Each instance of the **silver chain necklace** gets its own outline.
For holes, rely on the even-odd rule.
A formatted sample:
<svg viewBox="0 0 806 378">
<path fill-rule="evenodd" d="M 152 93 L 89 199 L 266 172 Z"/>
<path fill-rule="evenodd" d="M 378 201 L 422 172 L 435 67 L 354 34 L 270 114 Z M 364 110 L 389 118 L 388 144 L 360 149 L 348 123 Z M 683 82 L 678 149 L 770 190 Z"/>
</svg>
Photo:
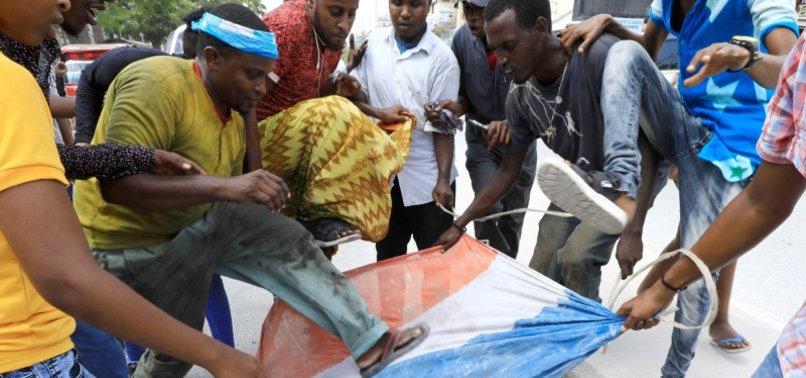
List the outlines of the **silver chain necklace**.
<svg viewBox="0 0 806 378">
<path fill-rule="evenodd" d="M 557 108 L 563 101 L 561 93 L 563 86 L 564 80 L 568 66 L 570 62 L 570 59 L 568 59 L 564 67 L 563 71 L 559 85 L 557 89 L 557 95 L 556 93 L 554 104 L 551 109 L 552 111 L 549 124 L 550 127 L 554 127 L 553 121 L 557 113 Z"/>
</svg>

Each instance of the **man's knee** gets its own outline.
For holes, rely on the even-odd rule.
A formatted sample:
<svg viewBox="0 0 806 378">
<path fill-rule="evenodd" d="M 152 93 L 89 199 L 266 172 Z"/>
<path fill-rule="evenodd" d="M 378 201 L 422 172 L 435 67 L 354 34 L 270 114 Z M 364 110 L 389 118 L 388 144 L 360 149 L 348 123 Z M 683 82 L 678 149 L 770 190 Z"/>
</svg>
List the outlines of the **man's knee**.
<svg viewBox="0 0 806 378">
<path fill-rule="evenodd" d="M 631 64 L 637 61 L 641 61 L 649 58 L 648 54 L 642 45 L 632 40 L 624 40 L 614 43 L 608 52 L 607 61 L 607 65 L 611 65 L 615 66 L 622 65 L 626 68 L 630 68 Z"/>
</svg>

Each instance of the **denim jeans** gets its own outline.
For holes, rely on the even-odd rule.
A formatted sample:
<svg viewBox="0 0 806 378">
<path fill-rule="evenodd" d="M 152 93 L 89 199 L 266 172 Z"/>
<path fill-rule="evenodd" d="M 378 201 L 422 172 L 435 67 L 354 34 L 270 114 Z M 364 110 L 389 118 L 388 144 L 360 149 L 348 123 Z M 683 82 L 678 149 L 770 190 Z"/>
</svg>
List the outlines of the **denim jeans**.
<svg viewBox="0 0 806 378">
<path fill-rule="evenodd" d="M 479 127 L 468 127 L 465 132 L 467 144 L 466 158 L 466 165 L 475 194 L 478 195 L 481 191 L 490 181 L 502 162 L 504 153 L 503 148 L 497 147 L 491 151 L 487 149 L 487 142 Z M 488 240 L 491 246 L 513 258 L 517 257 L 525 213 L 504 216 L 484 222 L 474 222 L 475 235 L 477 239 Z M 518 180 L 513 187 L 503 198 L 487 211 L 486 215 L 528 207 L 531 190 L 535 180 L 537 155 L 536 146 L 533 145 L 527 154 Z"/>
<path fill-rule="evenodd" d="M 699 158 L 698 153 L 711 137 L 711 132 L 695 117 L 688 112 L 679 94 L 661 74 L 643 47 L 632 41 L 622 41 L 613 45 L 607 57 L 603 73 L 602 110 L 605 122 L 604 136 L 606 165 L 605 169 L 618 175 L 628 192 L 632 194 L 640 180 L 640 153 L 637 147 L 638 130 L 642 130 L 652 146 L 663 158 L 679 166 L 679 179 L 681 243 L 682 248 L 690 248 L 727 204 L 740 192 L 746 183 L 733 183 L 725 181 L 719 169 L 711 163 Z M 699 331 L 684 331 L 674 329 L 672 343 L 661 373 L 665 377 L 683 377 L 692 359 Z M 699 324 L 704 320 L 709 304 L 704 284 L 701 279 L 679 295 L 677 321 L 686 324 Z"/>
<path fill-rule="evenodd" d="M 85 368 L 95 376 L 106 378 L 128 378 L 128 372 L 125 355 L 122 347 L 119 341 L 113 336 L 86 324 L 80 321 L 76 320 L 76 328 L 71 337 L 78 355 L 78 359 Z"/>
<path fill-rule="evenodd" d="M 196 329 L 202 329 L 212 275 L 216 273 L 266 289 L 326 330 L 342 339 L 354 357 L 360 356 L 376 343 L 389 328 L 384 322 L 369 312 L 363 299 L 347 278 L 327 260 L 315 243 L 311 234 L 297 222 L 283 215 L 267 211 L 264 206 L 247 204 L 215 203 L 201 218 L 183 230 L 171 240 L 152 246 L 119 250 L 94 250 L 93 254 L 103 268 L 123 281 L 144 297 L 173 317 Z M 149 349 L 141 358 L 134 377 L 182 377 L 192 366 Z"/>
<path fill-rule="evenodd" d="M 95 378 L 95 376 L 89 372 L 81 365 L 76 357 L 76 352 L 71 350 L 65 353 L 29 367 L 5 373 L 0 373 L 0 378 Z"/>
<path fill-rule="evenodd" d="M 599 301 L 599 288 L 601 280 L 601 267 L 607 264 L 611 257 L 614 245 L 619 236 L 602 233 L 576 218 L 562 217 L 547 214 L 540 220 L 537 241 L 532 259 L 529 264 L 531 268 L 577 293 L 588 298 Z M 547 210 L 562 212 L 560 208 L 552 203 Z"/>
<path fill-rule="evenodd" d="M 752 376 L 752 378 L 782 378 L 783 376 L 782 370 L 779 358 L 776 344 L 772 347 L 770 351 Z"/>
</svg>

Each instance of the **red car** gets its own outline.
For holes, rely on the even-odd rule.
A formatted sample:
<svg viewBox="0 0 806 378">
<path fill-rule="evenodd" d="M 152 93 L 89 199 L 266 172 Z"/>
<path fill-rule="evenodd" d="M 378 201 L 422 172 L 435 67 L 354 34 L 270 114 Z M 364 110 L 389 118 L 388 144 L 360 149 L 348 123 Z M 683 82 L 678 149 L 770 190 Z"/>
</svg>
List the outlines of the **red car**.
<svg viewBox="0 0 806 378">
<path fill-rule="evenodd" d="M 127 46 L 127 44 L 116 43 L 112 44 L 96 44 L 92 45 L 86 44 L 76 44 L 63 46 L 61 50 L 67 67 L 67 72 L 64 78 L 65 88 L 67 96 L 75 96 L 76 90 L 82 70 L 99 56 L 112 49 L 120 47 Z"/>
</svg>

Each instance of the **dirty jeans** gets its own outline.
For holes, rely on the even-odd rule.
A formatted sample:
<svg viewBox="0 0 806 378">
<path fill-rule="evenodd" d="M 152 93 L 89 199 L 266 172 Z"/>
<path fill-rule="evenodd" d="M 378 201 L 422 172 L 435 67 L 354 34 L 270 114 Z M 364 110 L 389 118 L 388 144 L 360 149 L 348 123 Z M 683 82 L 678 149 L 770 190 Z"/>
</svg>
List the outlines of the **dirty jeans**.
<svg viewBox="0 0 806 378">
<path fill-rule="evenodd" d="M 377 317 L 369 313 L 366 304 L 350 281 L 324 257 L 309 232 L 297 222 L 281 214 L 271 213 L 263 206 L 226 203 L 215 203 L 201 218 L 184 229 L 171 240 L 147 247 L 116 250 L 94 250 L 93 254 L 100 265 L 168 314 L 190 326 L 202 330 L 211 278 L 216 273 L 264 288 L 331 333 L 342 339 L 354 357 L 360 356 L 378 341 L 388 329 L 387 325 Z M 187 373 L 191 365 L 149 349 L 141 358 L 134 377 L 180 377 Z"/>
<path fill-rule="evenodd" d="M 75 350 L 72 350 L 65 353 L 29 367 L 5 373 L 0 373 L 0 378 L 95 378 L 95 376 L 88 372 L 78 361 Z"/>
<path fill-rule="evenodd" d="M 502 148 L 497 147 L 491 151 L 487 149 L 487 142 L 479 127 L 468 127 L 465 132 L 467 144 L 466 159 L 466 165 L 471 181 L 473 190 L 477 196 L 489 182 L 502 162 L 504 152 Z M 513 258 L 517 257 L 525 213 L 504 216 L 500 218 L 482 222 L 474 222 L 475 235 L 478 240 L 488 240 L 491 246 Z M 500 201 L 495 203 L 484 215 L 494 214 L 506 211 L 528 207 L 531 190 L 536 174 L 536 168 L 537 154 L 535 145 L 531 145 L 524 162 L 518 180 L 513 187 Z"/>
<path fill-rule="evenodd" d="M 619 236 L 602 233 L 577 218 L 569 217 L 562 217 L 546 214 L 540 221 L 536 246 L 529 267 L 573 291 L 588 298 L 599 301 L 599 288 L 601 280 L 601 267 L 607 264 L 611 257 L 614 245 Z M 564 212 L 561 208 L 552 203 L 548 208 L 549 211 Z"/>
<path fill-rule="evenodd" d="M 727 204 L 741 191 L 746 182 L 738 183 L 726 182 L 716 165 L 699 158 L 698 153 L 711 137 L 711 133 L 699 120 L 687 111 L 679 94 L 662 75 L 644 49 L 634 41 L 621 41 L 613 45 L 607 57 L 603 74 L 602 108 L 605 124 L 604 133 L 606 164 L 630 189 L 640 182 L 640 154 L 637 147 L 639 126 L 653 147 L 661 156 L 679 167 L 679 178 L 681 244 L 682 248 L 690 248 Z M 699 331 L 683 331 L 675 328 L 666 362 L 662 369 L 663 377 L 683 377 L 690 364 Z M 703 280 L 699 280 L 678 296 L 678 311 L 674 319 L 684 324 L 699 324 L 706 318 L 709 301 Z"/>
</svg>

